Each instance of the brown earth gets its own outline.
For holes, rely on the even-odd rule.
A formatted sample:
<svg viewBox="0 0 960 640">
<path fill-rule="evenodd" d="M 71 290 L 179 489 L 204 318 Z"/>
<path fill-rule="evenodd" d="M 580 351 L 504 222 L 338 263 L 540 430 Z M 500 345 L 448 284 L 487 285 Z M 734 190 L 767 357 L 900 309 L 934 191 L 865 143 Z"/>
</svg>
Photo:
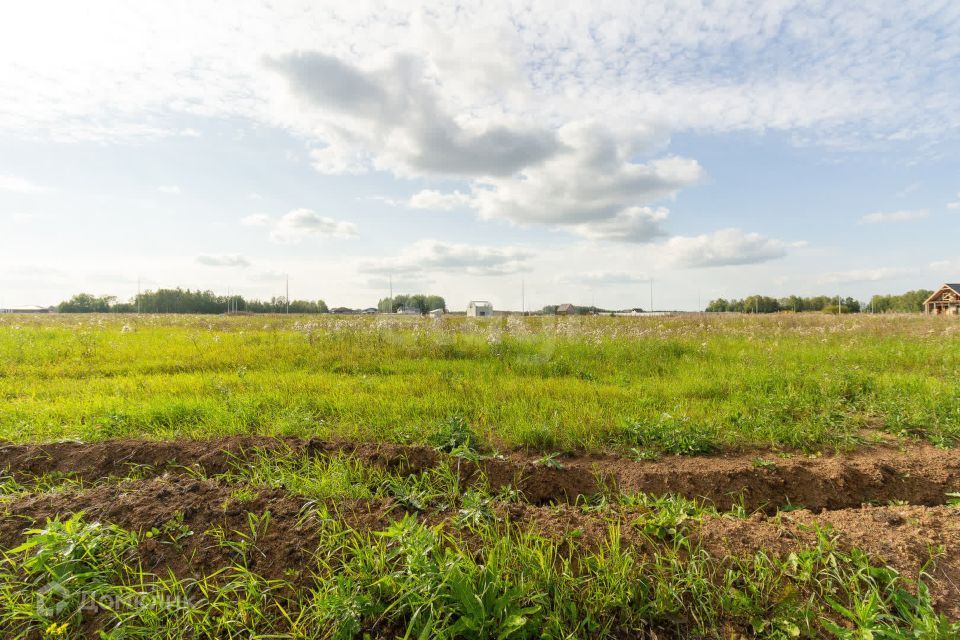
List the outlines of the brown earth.
<svg viewBox="0 0 960 640">
<path fill-rule="evenodd" d="M 669 456 L 655 461 L 635 461 L 614 455 L 572 455 L 558 459 L 559 466 L 542 464 L 533 456 L 517 452 L 476 462 L 458 461 L 462 475 L 469 480 L 482 472 L 494 489 L 510 485 L 520 490 L 531 503 L 572 502 L 579 496 L 593 494 L 605 488 L 657 494 L 676 494 L 709 502 L 723 510 L 740 503 L 748 510 L 764 509 L 771 512 L 788 505 L 801 506 L 815 512 L 896 501 L 929 506 L 945 504 L 947 492 L 960 491 L 960 449 L 943 450 L 927 445 L 912 445 L 908 447 L 876 446 L 841 455 L 779 457 L 767 454 L 761 463 L 755 453 L 696 457 Z M 194 467 L 212 475 L 225 471 L 255 450 L 289 451 L 319 456 L 341 453 L 351 454 L 363 462 L 411 474 L 439 464 L 446 457 L 427 447 L 384 444 L 272 438 L 254 436 L 202 441 L 181 440 L 173 441 L 114 440 L 92 443 L 63 442 L 37 445 L 0 445 L 0 467 L 22 481 L 46 473 L 68 474 L 87 481 L 135 473 L 142 477 Z"/>
<path fill-rule="evenodd" d="M 805 510 L 769 516 L 757 513 L 746 519 L 714 517 L 705 521 L 694 537 L 713 555 L 747 557 L 760 550 L 782 557 L 816 541 L 815 525 L 828 526 L 838 548 L 849 551 L 854 548 L 866 551 L 874 562 L 894 567 L 908 583 L 915 581 L 922 571 L 928 572 L 928 583 L 936 608 L 953 619 L 960 619 L 960 507 L 923 507 L 907 505 L 835 510 L 814 514 Z M 928 566 L 932 554 L 937 560 Z"/>
</svg>

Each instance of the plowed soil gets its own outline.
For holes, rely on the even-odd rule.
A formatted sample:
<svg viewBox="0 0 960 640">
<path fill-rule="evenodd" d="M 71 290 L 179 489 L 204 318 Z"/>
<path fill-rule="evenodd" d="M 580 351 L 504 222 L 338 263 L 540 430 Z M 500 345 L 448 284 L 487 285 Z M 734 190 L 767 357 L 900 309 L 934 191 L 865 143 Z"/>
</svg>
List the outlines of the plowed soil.
<svg viewBox="0 0 960 640">
<path fill-rule="evenodd" d="M 859 548 L 908 577 L 916 577 L 935 549 L 941 557 L 930 569 L 937 608 L 960 619 L 960 508 L 945 506 L 948 492 L 960 491 L 960 452 L 919 445 L 905 448 L 882 446 L 842 455 L 778 457 L 768 454 L 760 464 L 756 454 L 634 461 L 612 455 L 568 456 L 548 465 L 520 451 L 475 462 L 456 461 L 467 482 L 483 476 L 495 488 L 510 485 L 524 493 L 527 503 L 496 504 L 497 514 L 549 536 L 586 548 L 604 539 L 612 516 L 594 517 L 570 505 L 577 497 L 611 489 L 658 494 L 677 494 L 710 502 L 722 510 L 740 502 L 755 515 L 748 518 L 711 518 L 698 525 L 693 535 L 716 557 L 747 556 L 760 549 L 781 556 L 815 541 L 814 525 L 831 526 L 840 548 Z M 21 540 L 25 529 L 43 523 L 46 518 L 84 512 L 87 517 L 144 533 L 182 517 L 185 535 L 176 540 L 162 534 L 141 541 L 140 556 L 146 571 L 195 578 L 237 562 L 236 551 L 214 543 L 203 533 L 218 527 L 231 538 L 248 528 L 247 513 L 270 512 L 271 525 L 247 556 L 248 567 L 269 578 L 283 578 L 296 584 L 309 578 L 310 557 L 316 547 L 318 520 L 303 509 L 304 500 L 278 489 L 237 493 L 237 487 L 187 472 L 192 468 L 213 476 L 264 452 L 294 452 L 314 456 L 349 454 L 363 462 L 411 474 L 440 464 L 446 457 L 427 447 L 258 437 L 234 437 L 208 441 L 167 441 L 117 440 L 86 444 L 74 442 L 0 446 L 0 469 L 26 483 L 41 474 L 65 474 L 90 482 L 111 477 L 132 479 L 24 496 L 12 496 L 0 501 L 0 547 L 9 548 Z M 358 530 L 382 530 L 405 512 L 389 499 L 342 501 L 327 505 L 330 513 Z M 635 514 L 620 509 L 612 517 L 621 523 L 626 544 L 647 545 L 651 542 L 630 528 Z M 440 511 L 418 515 L 433 523 L 446 522 L 454 529 L 453 513 Z M 789 505 L 800 510 L 773 514 L 777 508 Z M 575 544 L 570 542 L 569 532 L 578 531 Z"/>
<path fill-rule="evenodd" d="M 895 502 L 926 506 L 944 505 L 947 493 L 960 491 L 960 449 L 943 450 L 924 444 L 903 448 L 879 446 L 841 455 L 780 457 L 769 455 L 759 464 L 757 454 L 693 457 L 668 457 L 653 461 L 634 461 L 612 455 L 570 456 L 558 460 L 559 465 L 545 465 L 532 456 L 516 453 L 485 459 L 476 464 L 461 460 L 459 467 L 467 480 L 483 474 L 494 488 L 509 485 L 520 490 L 531 503 L 572 502 L 579 496 L 593 494 L 605 487 L 623 491 L 681 495 L 706 501 L 723 510 L 740 503 L 750 511 L 761 509 L 771 512 L 786 506 L 802 507 L 814 512 Z M 295 451 L 320 456 L 347 452 L 365 463 L 412 474 L 437 464 L 445 457 L 428 447 L 256 437 L 234 437 L 211 441 L 168 441 L 117 440 L 86 444 L 65 442 L 37 445 L 0 445 L 0 467 L 22 481 L 43 473 L 68 474 L 86 481 L 136 472 L 140 477 L 179 472 L 188 466 L 213 474 L 223 472 L 255 450 Z"/>
<path fill-rule="evenodd" d="M 206 532 L 218 527 L 233 540 L 248 529 L 247 513 L 270 512 L 270 525 L 247 554 L 247 566 L 268 578 L 282 578 L 296 584 L 307 583 L 320 520 L 304 508 L 305 500 L 278 490 L 262 490 L 239 499 L 235 486 L 180 474 L 167 474 L 153 478 L 102 484 L 89 488 L 10 497 L 0 503 L 0 547 L 8 548 L 22 541 L 25 530 L 56 516 L 65 517 L 82 511 L 88 519 L 114 524 L 142 533 L 182 517 L 183 531 L 192 533 L 172 538 L 161 534 L 141 541 L 139 552 L 144 569 L 162 576 L 171 571 L 180 578 L 205 576 L 241 560 L 236 551 L 216 544 Z M 758 513 L 747 518 L 715 517 L 693 524 L 692 536 L 717 558 L 747 557 L 759 550 L 782 557 L 815 542 L 814 525 L 830 527 L 839 549 L 861 548 L 878 562 L 892 566 L 909 580 L 918 576 L 934 549 L 940 552 L 938 560 L 928 568 L 935 607 L 952 618 L 960 618 L 960 508 L 907 506 L 872 506 L 815 513 L 802 510 L 770 516 Z M 652 542 L 631 527 L 638 513 L 629 509 L 615 510 L 596 516 L 569 505 L 539 506 L 525 503 L 497 504 L 497 515 L 575 548 L 594 548 L 606 538 L 610 523 L 620 523 L 624 542 L 650 551 Z M 339 501 L 330 505 L 329 515 L 360 531 L 380 531 L 407 512 L 389 499 Z M 444 523 L 448 530 L 458 532 L 453 509 L 417 514 L 430 524 Z"/>
</svg>

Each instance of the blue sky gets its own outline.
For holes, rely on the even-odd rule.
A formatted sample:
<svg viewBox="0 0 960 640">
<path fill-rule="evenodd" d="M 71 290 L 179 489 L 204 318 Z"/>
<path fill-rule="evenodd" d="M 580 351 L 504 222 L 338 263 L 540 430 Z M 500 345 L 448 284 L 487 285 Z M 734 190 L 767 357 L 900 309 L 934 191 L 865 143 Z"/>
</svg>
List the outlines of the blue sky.
<svg viewBox="0 0 960 640">
<path fill-rule="evenodd" d="M 653 278 L 656 308 L 692 309 L 712 298 L 764 293 L 869 295 L 937 285 L 960 278 L 960 250 L 952 238 L 960 228 L 960 5 L 952 2 L 743 2 L 449 3 L 288 2 L 21 3 L 0 25 L 0 305 L 52 304 L 79 290 L 128 298 L 138 287 L 182 286 L 263 297 L 281 294 L 288 273 L 295 298 L 323 298 L 333 305 L 368 306 L 386 294 L 389 279 L 397 292 L 438 292 L 456 309 L 471 299 L 491 299 L 498 308 L 519 308 L 522 281 L 528 308 L 566 301 L 612 307 L 649 306 L 649 280 Z"/>
</svg>

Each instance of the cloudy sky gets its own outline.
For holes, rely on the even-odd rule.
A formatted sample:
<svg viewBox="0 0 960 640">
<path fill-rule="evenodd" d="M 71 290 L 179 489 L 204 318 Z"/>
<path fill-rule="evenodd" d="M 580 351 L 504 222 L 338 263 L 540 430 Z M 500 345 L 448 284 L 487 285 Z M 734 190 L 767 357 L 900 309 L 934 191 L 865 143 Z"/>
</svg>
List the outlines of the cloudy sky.
<svg viewBox="0 0 960 640">
<path fill-rule="evenodd" d="M 281 294 L 288 273 L 294 298 L 323 298 L 333 305 L 368 306 L 393 291 L 439 293 L 455 309 L 478 297 L 500 308 L 520 308 L 523 282 L 528 309 L 565 301 L 611 307 L 648 306 L 652 277 L 656 308 L 692 309 L 714 297 L 739 297 L 755 292 L 867 296 L 960 280 L 960 4 L 951 0 L 580 2 L 487 2 L 415 4 L 408 2 L 225 1 L 53 2 L 34 0 L 4 6 L 0 35 L 0 305 L 52 304 L 77 291 L 130 297 L 138 287 L 182 286 L 264 297 Z"/>
</svg>

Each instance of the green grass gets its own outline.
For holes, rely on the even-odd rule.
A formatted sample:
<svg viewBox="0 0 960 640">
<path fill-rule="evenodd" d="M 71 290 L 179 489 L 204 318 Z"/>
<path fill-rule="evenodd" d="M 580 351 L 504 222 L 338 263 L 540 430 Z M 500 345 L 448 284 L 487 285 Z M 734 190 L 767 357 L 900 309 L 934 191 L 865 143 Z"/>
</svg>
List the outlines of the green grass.
<svg viewBox="0 0 960 640">
<path fill-rule="evenodd" d="M 246 433 L 340 436 L 395 442 L 427 442 L 451 417 L 463 420 L 482 442 L 498 447 L 527 447 L 542 451 L 610 448 L 695 454 L 728 447 L 765 446 L 811 449 L 853 446 L 879 432 L 926 438 L 938 444 L 953 445 L 960 437 L 960 324 L 950 319 L 913 316 L 850 316 L 841 318 L 817 315 L 761 317 L 591 318 L 499 318 L 490 320 L 333 317 L 69 316 L 0 318 L 0 438 L 18 441 L 80 438 L 205 436 Z"/>
</svg>

